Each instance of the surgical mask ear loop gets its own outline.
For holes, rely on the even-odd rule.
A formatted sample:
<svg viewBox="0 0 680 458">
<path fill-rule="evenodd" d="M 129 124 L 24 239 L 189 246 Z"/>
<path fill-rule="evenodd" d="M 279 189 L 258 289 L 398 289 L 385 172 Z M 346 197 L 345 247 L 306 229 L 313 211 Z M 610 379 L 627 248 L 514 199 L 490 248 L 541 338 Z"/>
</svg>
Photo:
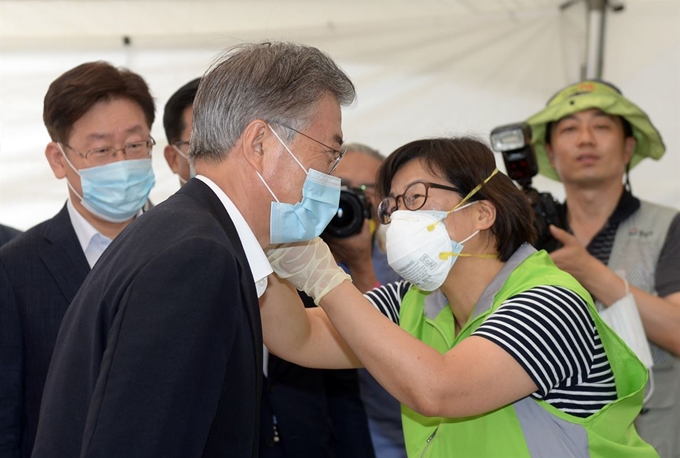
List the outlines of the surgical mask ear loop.
<svg viewBox="0 0 680 458">
<path fill-rule="evenodd" d="M 267 184 L 261 175 L 257 170 L 256 173 L 258 177 L 259 178 L 270 193 L 277 203 L 280 203 L 279 199 L 276 196 L 271 189 Z"/>
<path fill-rule="evenodd" d="M 171 145 L 178 153 L 182 157 L 188 162 L 188 158 L 175 144 Z"/>
<path fill-rule="evenodd" d="M 58 147 L 67 163 L 78 176 L 82 176 L 79 172 L 72 164 L 65 153 L 60 143 L 58 141 L 57 143 Z M 83 196 L 80 195 L 73 187 L 67 177 L 67 185 L 73 192 L 81 201 L 83 200 Z"/>
<path fill-rule="evenodd" d="M 176 145 L 172 144 L 171 146 L 175 149 L 178 154 L 188 162 L 188 158 Z M 187 180 L 183 179 L 178 173 L 178 177 L 180 181 L 181 185 L 183 185 L 187 183 Z"/>
<path fill-rule="evenodd" d="M 291 155 L 295 161 L 301 168 L 306 175 L 308 172 L 287 146 L 281 139 L 279 136 L 271 126 L 271 125 L 267 124 L 267 125 L 274 135 L 285 149 Z M 279 199 L 276 196 L 258 171 L 255 171 L 258 177 L 270 193 L 277 203 L 280 203 Z"/>
<path fill-rule="evenodd" d="M 58 141 L 57 143 L 58 147 L 64 158 L 68 164 L 78 175 L 78 176 L 82 176 L 81 175 L 78 170 L 72 164 L 65 153 L 60 143 Z"/>
<path fill-rule="evenodd" d="M 274 135 L 286 150 L 293 158 L 295 161 L 301 168 L 305 174 L 308 174 L 308 172 L 305 168 L 289 148 L 282 140 L 273 128 L 268 124 L 267 125 L 270 129 Z"/>
<path fill-rule="evenodd" d="M 272 125 L 268 124 L 267 125 L 274 135 L 282 145 L 291 155 L 301 168 L 307 175 L 307 172 L 302 165 L 292 153 L 278 135 L 271 126 Z M 278 203 L 280 203 L 279 199 L 276 196 L 258 171 L 256 171 L 257 176 L 272 196 L 276 201 Z"/>
</svg>

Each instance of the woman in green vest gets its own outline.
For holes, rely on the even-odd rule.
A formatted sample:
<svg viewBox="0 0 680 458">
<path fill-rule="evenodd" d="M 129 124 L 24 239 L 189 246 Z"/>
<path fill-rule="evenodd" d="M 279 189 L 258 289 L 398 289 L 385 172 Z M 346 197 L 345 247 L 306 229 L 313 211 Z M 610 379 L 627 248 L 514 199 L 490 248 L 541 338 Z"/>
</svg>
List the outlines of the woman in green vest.
<svg viewBox="0 0 680 458">
<path fill-rule="evenodd" d="M 267 253 L 276 274 L 315 298 L 321 309 L 302 309 L 294 292 L 283 282 L 273 278 L 261 306 L 265 344 L 279 356 L 299 364 L 333 368 L 365 366 L 386 389 L 403 403 L 402 414 L 407 451 L 410 457 L 656 457 L 656 452 L 638 436 L 632 423 L 641 408 L 647 371 L 626 345 L 598 317 L 589 294 L 572 276 L 558 269 L 544 251 L 538 252 L 529 244 L 534 240 L 533 212 L 526 198 L 507 176 L 497 171 L 494 154 L 482 143 L 470 138 L 417 140 L 398 149 L 383 162 L 376 187 L 383 197 L 377 213 L 387 228 L 387 260 L 405 281 L 379 287 L 363 296 L 350 283 L 322 241 L 272 247 Z"/>
</svg>

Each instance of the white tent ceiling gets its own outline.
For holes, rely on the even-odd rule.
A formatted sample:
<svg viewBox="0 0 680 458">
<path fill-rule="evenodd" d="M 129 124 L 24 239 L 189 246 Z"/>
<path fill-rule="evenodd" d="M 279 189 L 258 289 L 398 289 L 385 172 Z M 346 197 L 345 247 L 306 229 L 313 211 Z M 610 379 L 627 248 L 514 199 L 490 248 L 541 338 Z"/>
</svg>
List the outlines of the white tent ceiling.
<svg viewBox="0 0 680 458">
<path fill-rule="evenodd" d="M 335 2 L 318 0 L 242 1 L 135 1 L 101 0 L 60 1 L 0 0 L 0 222 L 24 229 L 57 213 L 67 195 L 65 181 L 55 180 L 42 153 L 49 139 L 42 123 L 42 99 L 50 82 L 69 68 L 86 61 L 103 59 L 139 72 L 149 84 L 157 102 L 157 121 L 152 133 L 159 143 L 153 160 L 158 182 L 151 198 L 160 202 L 178 186 L 160 154 L 165 141 L 160 121 L 165 100 L 183 83 L 201 74 L 220 50 L 236 42 L 279 38 L 307 43 L 325 50 L 339 62 L 357 85 L 358 104 L 343 112 L 345 140 L 365 142 L 387 153 L 406 142 L 424 136 L 470 134 L 486 138 L 491 127 L 525 119 L 538 110 L 557 89 L 579 79 L 585 51 L 586 8 L 582 2 L 562 11 L 557 0 L 440 0 L 400 1 L 372 0 Z M 647 112 L 664 136 L 668 150 L 661 162 L 645 161 L 632 172 L 633 191 L 644 198 L 680 208 L 680 151 L 680 0 L 626 0 L 624 12 L 607 15 L 604 75 Z M 559 184 L 537 177 L 535 187 L 561 195 Z M 131 45 L 124 46 L 122 36 L 130 37 Z"/>
</svg>

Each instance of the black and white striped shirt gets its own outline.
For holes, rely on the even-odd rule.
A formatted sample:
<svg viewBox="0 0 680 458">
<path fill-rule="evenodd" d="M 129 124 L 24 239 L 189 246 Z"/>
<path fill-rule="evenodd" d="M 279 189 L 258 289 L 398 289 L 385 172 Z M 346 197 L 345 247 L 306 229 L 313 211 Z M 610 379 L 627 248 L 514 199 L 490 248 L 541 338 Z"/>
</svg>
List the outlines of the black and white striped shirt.
<svg viewBox="0 0 680 458">
<path fill-rule="evenodd" d="M 508 299 L 471 334 L 488 339 L 508 352 L 526 371 L 539 388 L 531 397 L 544 400 L 563 412 L 580 417 L 587 417 L 616 399 L 616 391 L 613 374 L 586 302 L 575 293 L 562 287 L 552 286 L 539 286 L 527 290 Z M 379 310 L 395 323 L 399 324 L 399 313 L 402 300 L 411 285 L 405 281 L 382 286 L 366 293 L 366 297 Z"/>
</svg>

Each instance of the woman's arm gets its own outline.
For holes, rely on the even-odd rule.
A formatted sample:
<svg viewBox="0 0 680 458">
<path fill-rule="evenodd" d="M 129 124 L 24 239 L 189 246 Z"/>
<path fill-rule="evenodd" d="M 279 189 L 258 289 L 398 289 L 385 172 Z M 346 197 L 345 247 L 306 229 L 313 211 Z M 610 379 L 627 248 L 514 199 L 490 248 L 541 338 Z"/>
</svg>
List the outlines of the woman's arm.
<svg viewBox="0 0 680 458">
<path fill-rule="evenodd" d="M 293 289 L 283 289 L 280 283 L 270 285 L 262 307 L 265 341 L 273 352 L 284 358 L 300 364 L 318 367 L 339 367 L 354 360 L 351 354 L 356 355 L 372 374 L 389 392 L 406 405 L 423 414 L 433 416 L 460 417 L 484 413 L 511 403 L 536 391 L 536 385 L 517 361 L 499 346 L 482 337 L 469 337 L 444 355 L 410 335 L 386 318 L 348 281 L 328 281 L 327 274 L 337 267 L 327 246 L 317 238 L 307 245 L 279 248 L 277 253 L 268 254 L 276 273 L 284 276 L 298 288 L 304 290 L 320 304 L 328 316 L 320 314 L 321 310 L 305 310 Z"/>
<path fill-rule="evenodd" d="M 482 337 L 471 336 L 443 355 L 394 324 L 372 306 L 354 286 L 345 282 L 324 296 L 320 303 L 335 327 L 366 367 L 382 386 L 403 403 L 419 413 L 430 416 L 461 417 L 485 413 L 513 402 L 529 395 L 537 390 L 537 386 L 518 362 L 501 347 Z"/>
<path fill-rule="evenodd" d="M 305 308 L 296 290 L 287 282 L 280 279 L 275 274 L 268 276 L 268 288 L 260 299 L 260 310 L 264 343 L 271 352 L 288 361 L 307 367 L 335 369 L 361 367 L 361 364 L 332 325 L 322 308 Z"/>
</svg>

